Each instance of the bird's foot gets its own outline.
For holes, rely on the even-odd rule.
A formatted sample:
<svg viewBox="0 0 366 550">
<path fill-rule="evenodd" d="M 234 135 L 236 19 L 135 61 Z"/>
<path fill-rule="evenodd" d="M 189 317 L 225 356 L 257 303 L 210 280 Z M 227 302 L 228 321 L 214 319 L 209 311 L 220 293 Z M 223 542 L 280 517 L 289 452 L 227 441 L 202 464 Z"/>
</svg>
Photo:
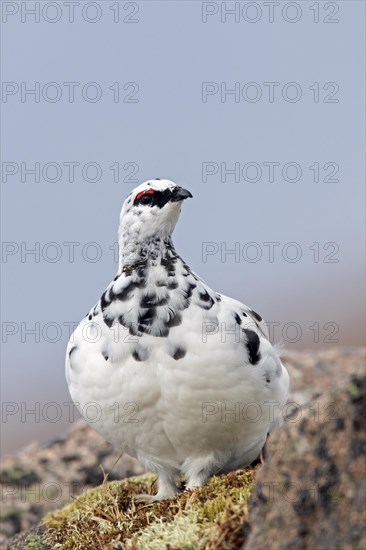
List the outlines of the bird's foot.
<svg viewBox="0 0 366 550">
<path fill-rule="evenodd" d="M 176 490 L 172 490 L 170 491 L 166 491 L 162 492 L 160 491 L 155 495 L 141 494 L 133 496 L 133 499 L 135 503 L 140 503 L 151 504 L 162 501 L 162 500 L 174 498 L 178 493 L 180 491 Z"/>
<path fill-rule="evenodd" d="M 207 481 L 209 476 L 207 473 L 200 473 L 200 474 L 190 478 L 187 483 L 186 486 L 186 490 L 190 490 L 191 491 L 197 488 L 201 487 L 206 484 Z"/>
<path fill-rule="evenodd" d="M 202 486 L 205 483 L 194 482 L 192 483 L 188 483 L 185 488 L 185 490 L 190 491 L 192 491 L 197 488 Z"/>
<path fill-rule="evenodd" d="M 156 495 L 142 494 L 137 495 L 132 498 L 136 502 L 144 502 L 150 504 L 164 500 L 174 498 L 179 492 L 179 491 L 175 484 L 169 481 L 164 478 L 159 478 L 158 485 L 158 491 Z"/>
<path fill-rule="evenodd" d="M 141 494 L 133 496 L 133 500 L 135 503 L 139 503 L 143 502 L 147 504 L 152 504 L 167 499 L 172 499 L 180 492 L 178 488 L 175 483 L 175 476 L 164 471 L 159 472 L 157 483 L 157 492 L 155 495 L 145 494 Z"/>
<path fill-rule="evenodd" d="M 158 501 L 157 496 L 158 495 L 139 494 L 134 496 L 133 495 L 133 500 L 135 503 L 139 503 L 152 504 Z"/>
</svg>

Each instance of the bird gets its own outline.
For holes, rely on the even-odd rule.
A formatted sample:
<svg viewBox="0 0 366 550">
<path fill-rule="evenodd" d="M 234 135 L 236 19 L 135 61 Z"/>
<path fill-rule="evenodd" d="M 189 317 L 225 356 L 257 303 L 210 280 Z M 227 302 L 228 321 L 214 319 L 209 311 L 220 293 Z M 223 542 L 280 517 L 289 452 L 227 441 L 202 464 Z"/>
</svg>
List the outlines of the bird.
<svg viewBox="0 0 366 550">
<path fill-rule="evenodd" d="M 141 184 L 128 195 L 122 207 L 119 228 L 119 258 L 117 274 L 71 336 L 66 352 L 65 371 L 71 397 L 84 418 L 116 448 L 138 459 L 146 470 L 158 475 L 156 495 L 136 495 L 134 499 L 150 503 L 175 497 L 184 485 L 184 490 L 192 490 L 205 484 L 210 477 L 247 467 L 258 458 L 269 434 L 279 422 L 288 395 L 289 375 L 281 360 L 281 351 L 270 342 L 266 325 L 261 316 L 248 306 L 209 287 L 178 254 L 173 244 L 172 235 L 180 214 L 183 202 L 193 197 L 189 191 L 169 180 L 156 178 Z"/>
</svg>

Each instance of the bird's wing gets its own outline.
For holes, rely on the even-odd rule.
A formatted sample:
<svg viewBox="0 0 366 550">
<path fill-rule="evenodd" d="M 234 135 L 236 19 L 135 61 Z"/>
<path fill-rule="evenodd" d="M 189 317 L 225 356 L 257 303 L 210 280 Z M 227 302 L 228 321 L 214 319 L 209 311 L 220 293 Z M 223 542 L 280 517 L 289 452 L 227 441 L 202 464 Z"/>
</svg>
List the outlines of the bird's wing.
<svg viewBox="0 0 366 550">
<path fill-rule="evenodd" d="M 251 328 L 257 332 L 261 336 L 269 340 L 269 334 L 268 329 L 265 322 L 261 316 L 255 311 L 248 306 L 244 304 L 239 301 L 229 297 L 222 294 L 218 294 L 221 298 L 221 303 L 224 311 L 227 310 L 228 312 L 232 311 L 238 314 L 246 328 Z"/>
</svg>

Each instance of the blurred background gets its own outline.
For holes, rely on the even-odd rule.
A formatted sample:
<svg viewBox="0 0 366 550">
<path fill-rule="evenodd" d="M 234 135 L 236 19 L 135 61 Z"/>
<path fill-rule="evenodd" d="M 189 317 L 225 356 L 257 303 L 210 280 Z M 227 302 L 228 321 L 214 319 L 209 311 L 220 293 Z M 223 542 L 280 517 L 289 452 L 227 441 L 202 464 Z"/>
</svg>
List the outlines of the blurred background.
<svg viewBox="0 0 366 550">
<path fill-rule="evenodd" d="M 214 289 L 237 298 L 254 308 L 270 323 L 272 337 L 290 349 L 362 345 L 364 341 L 364 55 L 363 40 L 364 4 L 360 2 L 202 2 L 192 1 L 82 2 L 2 2 L 2 305 L 2 454 L 11 452 L 34 440 L 44 440 L 62 433 L 78 416 L 72 406 L 64 376 L 64 353 L 71 331 L 97 300 L 117 270 L 117 233 L 120 208 L 130 190 L 148 178 L 168 178 L 189 189 L 195 198 L 185 203 L 174 237 L 176 248 L 189 265 Z"/>
</svg>

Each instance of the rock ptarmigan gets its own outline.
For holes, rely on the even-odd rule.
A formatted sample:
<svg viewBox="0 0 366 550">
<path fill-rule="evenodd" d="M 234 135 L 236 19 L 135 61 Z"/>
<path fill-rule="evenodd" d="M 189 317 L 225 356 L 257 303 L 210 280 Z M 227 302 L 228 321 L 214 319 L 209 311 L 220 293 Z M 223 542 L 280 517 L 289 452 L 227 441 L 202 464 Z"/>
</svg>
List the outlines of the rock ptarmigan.
<svg viewBox="0 0 366 550">
<path fill-rule="evenodd" d="M 175 250 L 171 237 L 185 199 L 193 195 L 167 179 L 144 182 L 130 193 L 122 207 L 119 231 L 119 266 L 117 274 L 97 303 L 79 325 L 70 339 L 66 356 L 66 376 L 72 398 L 87 421 L 117 448 L 137 458 L 146 469 L 158 474 L 158 491 L 155 496 L 139 495 L 142 500 L 157 501 L 174 496 L 177 492 L 176 480 L 179 473 L 185 476 L 187 489 L 203 485 L 211 475 L 223 473 L 247 466 L 258 457 L 269 432 L 280 416 L 288 395 L 289 378 L 276 350 L 269 341 L 265 324 L 258 314 L 240 302 L 216 292 L 191 270 Z"/>
</svg>

